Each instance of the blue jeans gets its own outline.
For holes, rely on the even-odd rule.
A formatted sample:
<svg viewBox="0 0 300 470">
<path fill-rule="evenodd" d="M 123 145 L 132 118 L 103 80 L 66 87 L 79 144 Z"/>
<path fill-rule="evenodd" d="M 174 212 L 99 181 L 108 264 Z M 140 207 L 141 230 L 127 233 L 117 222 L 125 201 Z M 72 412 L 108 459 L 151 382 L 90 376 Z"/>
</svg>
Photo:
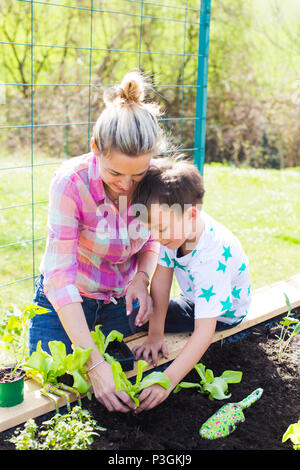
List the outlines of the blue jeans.
<svg viewBox="0 0 300 470">
<path fill-rule="evenodd" d="M 187 297 L 182 294 L 178 297 L 170 300 L 165 321 L 164 330 L 165 334 L 166 333 L 194 332 L 194 303 Z M 240 323 L 241 320 L 232 325 L 219 321 L 217 321 L 216 326 L 216 331 L 223 331 L 231 328 L 236 325 Z M 143 331 L 148 331 L 148 323 L 139 328 L 133 326 L 134 332 Z"/>
<path fill-rule="evenodd" d="M 82 296 L 83 302 L 81 303 L 89 329 L 93 330 L 97 324 L 101 324 L 101 329 L 105 336 L 112 330 L 115 329 L 123 333 L 124 337 L 131 335 L 135 330 L 134 321 L 139 309 L 139 303 L 137 300 L 133 305 L 133 311 L 129 318 L 126 314 L 126 305 L 125 296 L 117 299 L 117 304 L 111 303 L 105 305 L 103 300 L 98 300 Z M 41 341 L 41 345 L 43 350 L 49 353 L 48 341 L 57 340 L 65 343 L 68 354 L 72 352 L 71 342 L 62 325 L 56 312 L 46 296 L 43 289 L 43 277 L 42 275 L 37 278 L 35 291 L 33 301 L 38 305 L 50 310 L 50 312 L 41 315 L 37 315 L 30 320 L 29 329 L 29 354 L 31 355 L 36 349 L 38 342 Z"/>
<path fill-rule="evenodd" d="M 178 298 L 175 298 L 170 300 L 165 323 L 165 332 L 171 333 L 186 332 L 190 332 L 194 330 L 194 303 L 187 297 L 181 294 Z M 216 327 L 216 331 L 221 331 L 229 329 L 236 325 L 240 323 L 241 320 L 235 323 L 234 325 L 225 323 L 217 320 Z"/>
</svg>

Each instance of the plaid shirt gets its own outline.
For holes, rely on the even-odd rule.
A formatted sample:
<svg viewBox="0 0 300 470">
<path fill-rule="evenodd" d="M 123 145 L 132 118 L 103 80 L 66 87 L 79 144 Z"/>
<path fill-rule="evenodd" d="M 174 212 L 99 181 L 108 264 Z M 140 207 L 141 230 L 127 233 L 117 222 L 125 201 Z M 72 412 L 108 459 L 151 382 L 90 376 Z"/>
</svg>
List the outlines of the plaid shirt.
<svg viewBox="0 0 300 470">
<path fill-rule="evenodd" d="M 126 294 L 128 285 L 136 272 L 139 254 L 149 250 L 159 253 L 159 244 L 153 240 L 148 230 L 139 224 L 133 213 L 132 206 L 125 205 L 122 215 L 105 193 L 99 170 L 99 162 L 95 155 L 89 153 L 69 160 L 63 163 L 53 178 L 50 188 L 50 199 L 48 223 L 48 233 L 46 249 L 40 266 L 40 270 L 44 277 L 44 292 L 56 310 L 67 304 L 82 301 L 81 295 L 92 298 L 103 300 L 107 303 Z"/>
</svg>

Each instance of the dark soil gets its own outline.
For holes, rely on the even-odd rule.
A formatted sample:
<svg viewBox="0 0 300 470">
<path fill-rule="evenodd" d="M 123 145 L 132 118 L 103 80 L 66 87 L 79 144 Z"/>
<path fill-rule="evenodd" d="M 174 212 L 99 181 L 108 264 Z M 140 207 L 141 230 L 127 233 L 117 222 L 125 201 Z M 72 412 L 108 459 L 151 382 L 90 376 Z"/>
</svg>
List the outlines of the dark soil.
<svg viewBox="0 0 300 470">
<path fill-rule="evenodd" d="M 21 378 L 25 376 L 25 372 L 21 369 L 17 369 L 14 374 L 15 375 L 11 376 L 11 373 L 13 369 L 10 365 L 9 367 L 5 367 L 0 369 L 0 383 L 9 383 L 17 381 L 21 379 Z"/>
<path fill-rule="evenodd" d="M 290 440 L 282 444 L 282 436 L 290 424 L 297 422 L 300 418 L 300 386 L 299 382 L 300 362 L 300 339 L 296 336 L 287 352 L 279 362 L 278 355 L 279 342 L 275 335 L 281 331 L 277 321 L 253 328 L 230 339 L 212 344 L 201 361 L 218 376 L 225 370 L 238 370 L 243 372 L 242 383 L 229 385 L 229 390 L 232 394 L 229 400 L 213 401 L 193 389 L 182 390 L 177 394 L 171 394 L 167 400 L 153 410 L 146 411 L 138 415 L 117 413 L 110 413 L 94 399 L 90 401 L 84 398 L 83 406 L 89 409 L 95 419 L 108 430 L 94 440 L 93 449 L 109 450 L 115 452 L 125 450 L 133 452 L 143 450 L 167 452 L 176 452 L 208 450 L 292 450 L 292 444 Z M 199 436 L 199 427 L 223 405 L 229 402 L 238 402 L 259 387 L 265 389 L 262 397 L 244 412 L 246 418 L 230 436 L 215 440 L 206 440 Z M 0 450 L 14 449 L 13 445 L 4 441 L 11 436 L 13 429 L 0 434 Z M 195 382 L 200 378 L 194 369 L 184 380 Z M 45 416 L 35 420 L 39 423 L 45 420 Z"/>
</svg>

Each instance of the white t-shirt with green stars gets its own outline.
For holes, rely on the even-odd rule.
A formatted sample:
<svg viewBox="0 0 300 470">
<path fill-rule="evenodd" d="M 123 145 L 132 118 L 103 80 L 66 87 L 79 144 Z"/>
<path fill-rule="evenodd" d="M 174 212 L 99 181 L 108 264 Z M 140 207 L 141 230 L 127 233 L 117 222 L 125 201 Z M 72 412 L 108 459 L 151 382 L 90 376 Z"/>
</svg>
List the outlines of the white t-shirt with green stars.
<svg viewBox="0 0 300 470">
<path fill-rule="evenodd" d="M 161 245 L 158 263 L 169 268 L 173 268 L 182 294 L 188 297 L 195 304 L 195 319 L 213 317 L 218 317 L 219 321 L 232 325 L 238 322 L 247 314 L 251 300 L 249 266 L 249 262 L 238 239 L 223 225 L 215 220 L 203 211 L 205 227 L 195 249 L 186 255 L 178 257 L 178 252 Z"/>
</svg>

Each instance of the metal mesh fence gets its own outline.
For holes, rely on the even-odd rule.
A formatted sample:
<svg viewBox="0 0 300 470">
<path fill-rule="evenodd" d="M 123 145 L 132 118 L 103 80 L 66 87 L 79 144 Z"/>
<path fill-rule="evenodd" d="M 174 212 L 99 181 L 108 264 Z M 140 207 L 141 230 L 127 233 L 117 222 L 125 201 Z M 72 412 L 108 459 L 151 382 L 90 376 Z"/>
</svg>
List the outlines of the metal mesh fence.
<svg viewBox="0 0 300 470">
<path fill-rule="evenodd" d="M 0 6 L 0 31 L 1 63 L 0 88 L 0 193 L 1 197 L 0 208 L 0 298 L 4 304 L 31 301 L 34 280 L 38 273 L 38 267 L 45 245 L 47 225 L 48 191 L 52 175 L 63 160 L 89 151 L 91 130 L 101 110 L 103 89 L 119 82 L 128 70 L 142 70 L 152 81 L 150 98 L 161 104 L 165 112 L 161 120 L 173 144 L 193 159 L 202 173 L 204 160 L 210 8 L 210 0 L 159 0 L 155 2 L 139 0 L 65 0 L 47 1 L 25 0 L 8 0 Z"/>
</svg>

